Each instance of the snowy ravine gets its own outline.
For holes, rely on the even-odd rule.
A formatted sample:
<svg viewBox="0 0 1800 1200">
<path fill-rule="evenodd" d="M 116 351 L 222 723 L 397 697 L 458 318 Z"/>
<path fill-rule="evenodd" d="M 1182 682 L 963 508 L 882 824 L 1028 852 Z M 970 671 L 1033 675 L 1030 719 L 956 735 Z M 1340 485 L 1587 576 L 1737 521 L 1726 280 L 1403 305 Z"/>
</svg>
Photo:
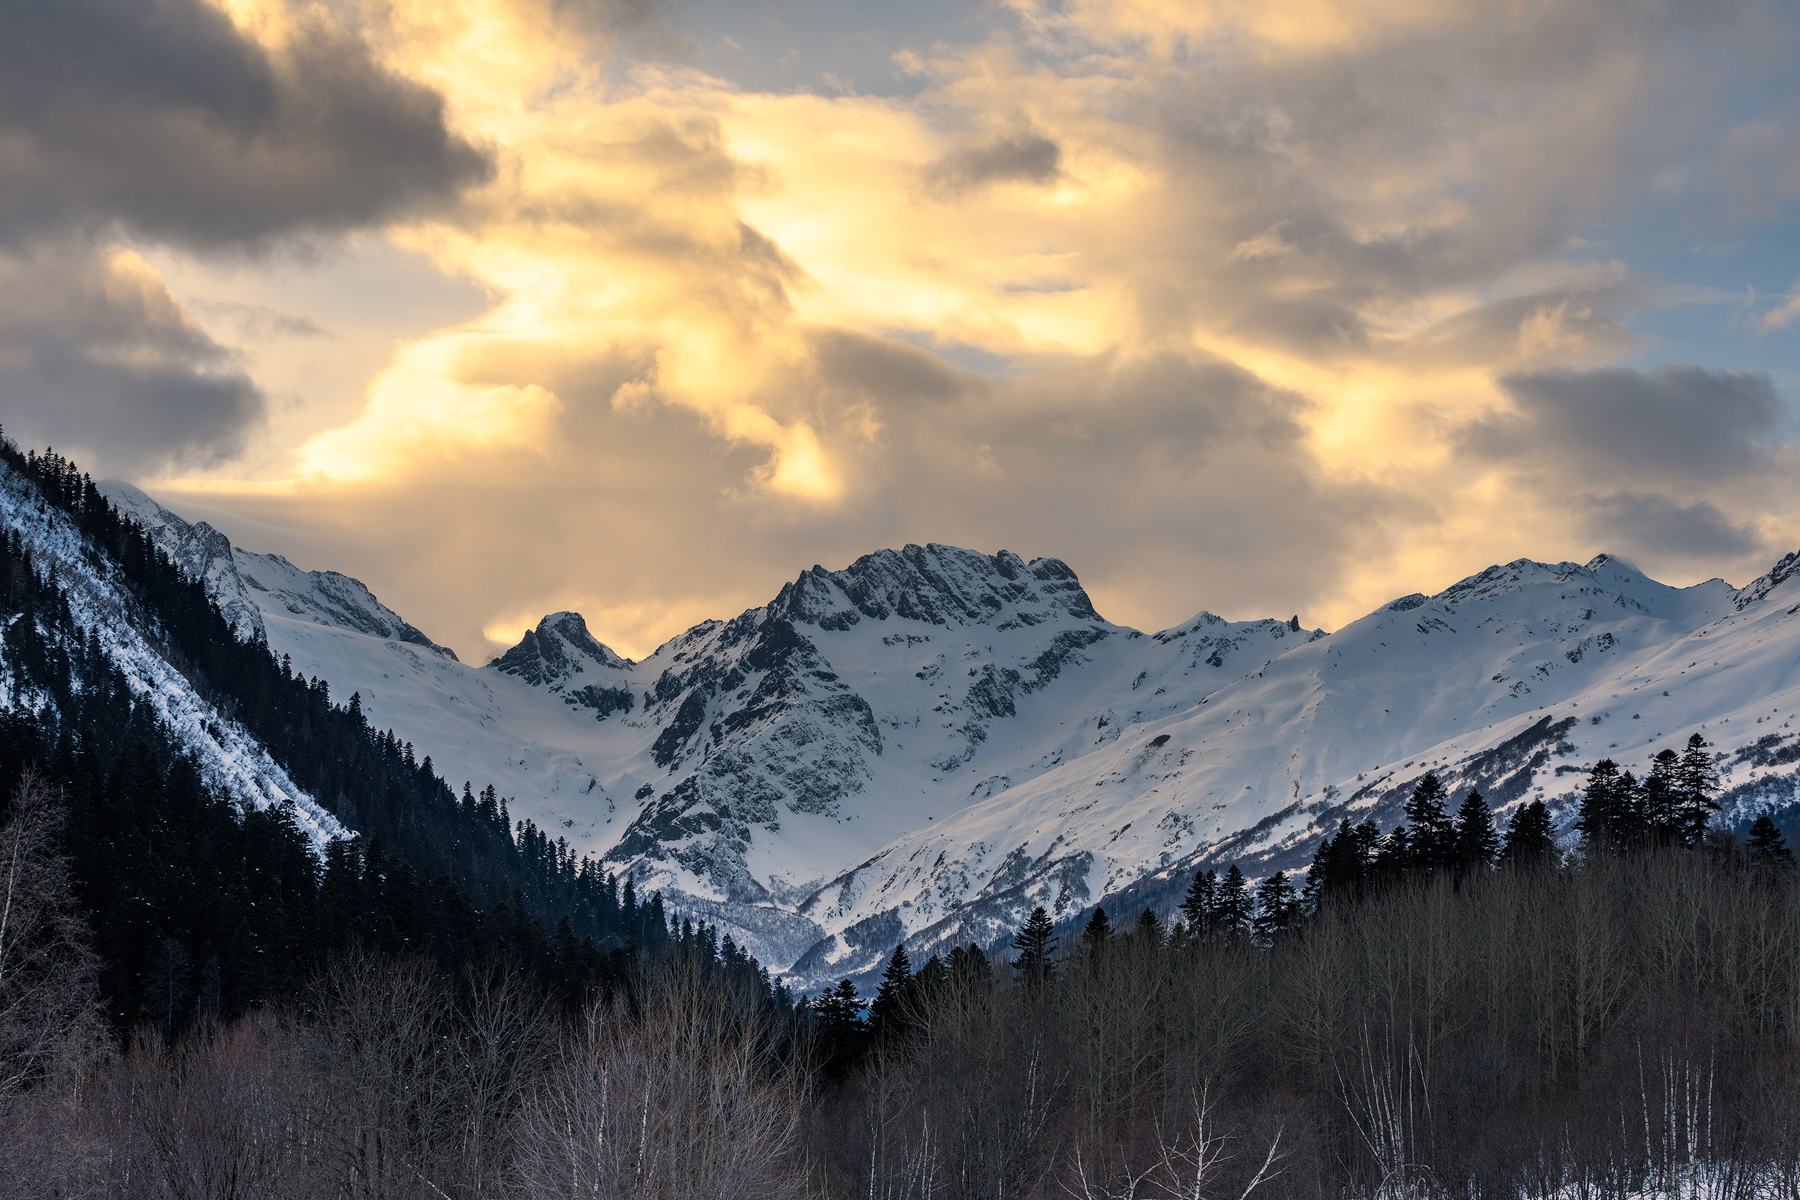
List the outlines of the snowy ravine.
<svg viewBox="0 0 1800 1200">
<path fill-rule="evenodd" d="M 255 738 L 204 700 L 135 622 L 137 608 L 112 563 L 86 549 L 84 538 L 67 514 L 43 502 L 36 486 L 0 461 L 0 522 L 21 535 L 39 572 L 50 571 L 66 593 L 75 621 L 87 632 L 97 636 L 108 657 L 124 675 L 136 700 L 151 705 L 185 750 L 194 755 L 204 782 L 241 805 L 263 808 L 292 802 L 298 822 L 319 850 L 330 840 L 351 835 L 338 820 L 291 780 Z M 39 706 L 46 697 L 16 694 L 15 681 L 0 674 L 0 706 Z"/>
<path fill-rule="evenodd" d="M 493 782 L 523 815 L 729 932 L 802 985 L 870 972 L 900 939 L 921 954 L 951 939 L 986 941 L 1013 929 L 1034 903 L 1068 917 L 1097 902 L 1169 905 L 1198 867 L 1240 861 L 1250 876 L 1303 867 L 1319 837 L 1346 815 L 1391 826 L 1418 776 L 1434 768 L 1458 794 L 1476 786 L 1503 812 L 1536 795 L 1566 813 L 1583 770 L 1605 755 L 1639 771 L 1652 752 L 1700 732 L 1715 744 L 1735 812 L 1794 802 L 1800 751 L 1788 717 L 1800 700 L 1800 592 L 1794 555 L 1741 591 L 1717 580 L 1681 590 L 1656 583 L 1620 561 L 1495 566 L 1432 597 L 1409 595 L 1330 635 L 1278 620 L 1227 622 L 1208 614 L 1151 636 L 1103 620 L 1065 563 L 931 545 L 874 552 L 842 570 L 807 570 L 764 607 L 694 627 L 634 664 L 594 640 L 578 614 L 554 613 L 496 662 L 475 669 L 434 650 L 385 608 L 386 637 L 314 607 L 296 615 L 242 582 L 232 594 L 258 610 L 271 645 L 407 739 L 455 784 Z M 165 512 L 158 526 L 172 545 L 186 525 Z"/>
</svg>

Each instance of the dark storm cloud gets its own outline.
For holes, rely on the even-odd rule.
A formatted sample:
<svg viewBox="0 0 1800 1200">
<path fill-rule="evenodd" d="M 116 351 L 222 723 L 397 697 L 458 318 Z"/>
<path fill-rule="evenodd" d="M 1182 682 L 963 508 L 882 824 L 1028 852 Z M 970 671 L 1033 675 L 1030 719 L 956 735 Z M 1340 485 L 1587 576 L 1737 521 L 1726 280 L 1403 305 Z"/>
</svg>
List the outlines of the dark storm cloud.
<svg viewBox="0 0 1800 1200">
<path fill-rule="evenodd" d="M 955 196 L 994 183 L 1009 182 L 1048 184 L 1058 177 L 1061 163 L 1061 151 L 1058 144 L 1027 123 L 963 150 L 948 152 L 926 168 L 926 179 L 933 191 Z"/>
<path fill-rule="evenodd" d="M 1764 540 L 1753 527 L 1735 523 L 1711 503 L 1704 501 L 1683 505 L 1655 493 L 1623 492 L 1611 495 L 1580 498 L 1575 504 L 1589 536 L 1599 544 L 1634 553 L 1711 560 L 1748 555 L 1765 550 Z"/>
<path fill-rule="evenodd" d="M 1550 458 L 1587 465 L 1600 475 L 1619 471 L 1705 480 L 1762 468 L 1767 463 L 1768 438 L 1777 432 L 1783 411 L 1768 374 L 1753 371 L 1717 372 L 1689 365 L 1673 365 L 1642 371 L 1622 367 L 1583 371 L 1557 370 L 1503 375 L 1498 382 L 1521 411 L 1518 416 L 1479 423 L 1465 430 L 1462 448 L 1478 457 L 1493 459 Z"/>
<path fill-rule="evenodd" d="M 85 465 L 111 473 L 154 470 L 170 464 L 209 465 L 236 455 L 265 414 L 264 397 L 227 351 L 191 322 L 149 269 L 132 258 L 110 258 L 81 246 L 65 246 L 18 257 L 0 257 L 0 407 L 8 434 L 26 445 L 52 445 L 77 453 Z"/>
<path fill-rule="evenodd" d="M 442 200 L 489 175 L 486 155 L 447 130 L 440 95 L 383 71 L 360 41 L 331 27 L 319 15 L 302 16 L 295 40 L 277 59 L 241 34 L 224 15 L 201 0 L 13 0 L 0 16 L 0 240 L 14 243 L 56 231 L 97 230 L 116 221 L 136 232 L 200 248 L 259 243 L 288 233 L 336 230 L 365 225 Z"/>
</svg>

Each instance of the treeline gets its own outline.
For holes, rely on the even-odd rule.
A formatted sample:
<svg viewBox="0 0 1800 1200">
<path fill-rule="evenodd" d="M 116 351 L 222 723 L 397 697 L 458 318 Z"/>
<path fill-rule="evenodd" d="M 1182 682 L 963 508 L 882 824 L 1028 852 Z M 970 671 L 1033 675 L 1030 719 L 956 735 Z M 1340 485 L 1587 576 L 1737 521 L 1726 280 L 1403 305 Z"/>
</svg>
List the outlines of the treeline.
<svg viewBox="0 0 1800 1200">
<path fill-rule="evenodd" d="M 750 972 L 727 973 L 694 929 L 658 957 L 635 955 L 619 987 L 574 1008 L 547 1002 L 540 985 L 502 959 L 476 958 L 452 969 L 409 953 L 350 952 L 325 961 L 292 1003 L 195 1023 L 171 1045 L 148 1023 L 123 1055 L 39 1074 L 34 1086 L 0 1095 L 0 1172 L 14 1195 L 504 1196 L 1133 1197 L 1522 1197 L 1791 1194 L 1800 1180 L 1800 891 L 1793 871 L 1740 856 L 1657 846 L 1414 877 L 1324 902 L 1289 931 L 1270 940 L 1196 936 L 1138 916 L 1058 945 L 1046 919 L 1023 931 L 1013 962 L 993 963 L 967 948 L 914 969 L 898 956 L 868 1009 L 842 986 L 801 1010 L 779 1011 Z"/>
<path fill-rule="evenodd" d="M 357 696 L 336 707 L 323 681 L 302 679 L 261 644 L 237 641 L 209 597 L 62 456 L 24 454 L 0 437 L 0 456 L 39 488 L 41 502 L 78 518 L 91 568 L 104 571 L 109 559 L 129 582 L 136 611 L 120 615 L 156 639 L 160 648 L 218 708 L 265 741 L 283 766 L 363 838 L 330 844 L 321 863 L 290 810 L 241 808 L 213 791 L 154 709 L 135 698 L 100 629 L 78 623 L 61 580 L 37 563 L 17 529 L 0 533 L 0 665 L 9 705 L 0 715 L 0 822 L 28 774 L 59 799 L 58 842 L 97 964 L 98 999 L 116 1037 L 147 1021 L 169 1040 L 197 1021 L 234 1017 L 265 1003 L 292 1003 L 326 958 L 352 944 L 371 952 L 418 954 L 447 971 L 500 956 L 570 1010 L 619 986 L 634 958 L 705 946 L 720 972 L 752 975 L 771 1003 L 785 999 L 756 962 L 707 926 L 684 925 L 662 905 L 525 821 L 514 822 L 492 787 L 456 796 L 407 743 L 367 725 Z"/>
<path fill-rule="evenodd" d="M 635 930 L 621 923 L 615 882 L 610 905 L 605 875 L 591 859 L 577 860 L 566 845 L 525 822 L 513 822 L 490 789 L 476 798 L 465 783 L 460 797 L 434 770 L 430 759 L 416 760 L 410 744 L 368 725 L 356 695 L 335 704 L 325 680 L 304 678 L 272 654 L 265 641 L 240 641 L 199 579 L 188 576 L 138 523 L 112 505 L 72 461 L 53 452 L 22 452 L 0 433 L 0 460 L 37 486 L 44 503 L 68 513 L 86 539 L 89 558 L 98 568 L 110 559 L 137 606 L 127 619 L 152 635 L 162 653 L 225 718 L 237 721 L 266 747 L 291 778 L 349 827 L 417 870 L 446 877 L 484 908 L 520 900 L 547 923 L 567 914 L 580 934 L 622 945 L 634 934 L 658 938 L 663 930 Z M 61 620 L 15 623 L 5 632 L 9 651 L 16 638 L 29 656 L 32 642 L 48 643 L 50 658 L 22 679 L 57 699 L 50 716 L 61 721 L 71 687 L 57 648 L 96 640 L 96 631 L 78 630 L 52 599 L 33 610 Z M 15 538 L 6 572 L 29 592 L 59 592 L 55 580 L 40 579 Z M 132 738 L 90 724 L 83 734 L 113 744 Z"/>
</svg>

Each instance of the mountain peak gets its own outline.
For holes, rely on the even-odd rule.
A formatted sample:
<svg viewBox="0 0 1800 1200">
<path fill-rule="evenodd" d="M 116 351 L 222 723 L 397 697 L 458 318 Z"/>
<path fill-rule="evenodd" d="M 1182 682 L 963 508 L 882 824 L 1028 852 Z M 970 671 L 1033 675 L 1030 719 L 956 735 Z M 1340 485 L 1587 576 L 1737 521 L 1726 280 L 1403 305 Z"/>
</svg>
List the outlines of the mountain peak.
<svg viewBox="0 0 1800 1200">
<path fill-rule="evenodd" d="M 897 618 L 937 625 L 988 625 L 1003 629 L 1065 619 L 1100 621 L 1074 571 L 1058 558 L 1025 559 L 1004 549 L 991 556 L 963 548 L 933 543 L 876 551 L 835 572 L 817 565 L 783 588 L 770 607 L 771 612 L 828 630 L 844 630 L 866 618 L 879 621 Z"/>
<path fill-rule="evenodd" d="M 611 671 L 627 668 L 630 663 L 591 635 L 580 613 L 560 611 L 543 616 L 534 630 L 526 631 L 520 642 L 488 664 L 500 672 L 518 677 L 529 683 L 561 691 L 576 677 L 585 674 L 589 668 Z"/>
</svg>

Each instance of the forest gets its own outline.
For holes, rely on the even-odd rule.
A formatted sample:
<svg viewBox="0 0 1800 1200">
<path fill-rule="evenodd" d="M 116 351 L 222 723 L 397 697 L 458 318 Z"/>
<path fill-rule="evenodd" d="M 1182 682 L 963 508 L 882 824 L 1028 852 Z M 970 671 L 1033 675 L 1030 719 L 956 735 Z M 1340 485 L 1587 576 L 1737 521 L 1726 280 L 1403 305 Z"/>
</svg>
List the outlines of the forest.
<svg viewBox="0 0 1800 1200">
<path fill-rule="evenodd" d="M 1319 845 L 1305 877 L 1249 880 L 1236 863 L 1200 870 L 1176 912 L 1031 913 L 1006 948 L 959 946 L 915 964 L 896 946 L 878 991 L 865 998 L 849 981 L 798 999 L 740 948 L 509 817 L 494 792 L 455 791 L 408 748 L 223 624 L 216 607 L 62 458 L 3 451 L 123 572 L 171 658 L 268 744 L 287 770 L 366 836 L 315 853 L 287 812 L 241 809 L 211 792 L 14 533 L 0 547 L 5 669 L 20 703 L 0 719 L 0 1179 L 15 1197 L 1082 1197 L 1504 1197 L 1690 1195 L 1800 1197 L 1800 878 L 1782 832 L 1765 816 L 1741 839 L 1717 821 L 1715 758 L 1700 737 L 1632 771 L 1608 759 L 1592 767 L 1567 827 L 1540 800 L 1518 807 L 1500 829 L 1480 795 L 1449 796 L 1434 774 L 1420 780 L 1396 828 L 1346 821 Z"/>
</svg>

